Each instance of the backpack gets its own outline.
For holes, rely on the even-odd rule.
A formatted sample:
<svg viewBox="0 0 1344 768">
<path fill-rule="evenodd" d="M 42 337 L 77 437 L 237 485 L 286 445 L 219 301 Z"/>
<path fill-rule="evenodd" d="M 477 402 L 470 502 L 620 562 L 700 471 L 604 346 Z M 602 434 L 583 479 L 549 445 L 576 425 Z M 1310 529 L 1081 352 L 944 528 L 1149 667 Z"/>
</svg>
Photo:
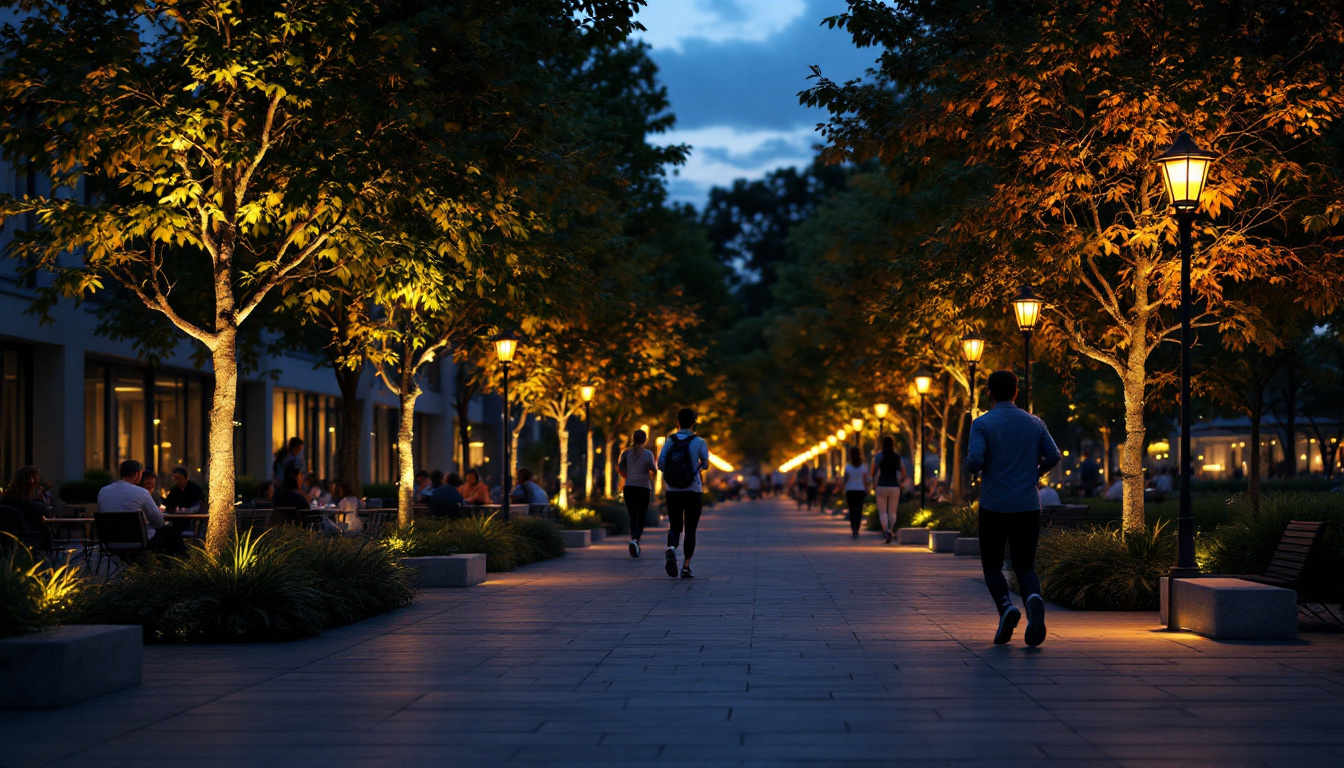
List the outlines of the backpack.
<svg viewBox="0 0 1344 768">
<path fill-rule="evenodd" d="M 698 462 L 691 454 L 690 447 L 695 438 L 692 434 L 684 440 L 674 436 L 665 462 L 664 477 L 669 486 L 673 488 L 684 489 L 693 485 L 697 476 Z"/>
</svg>

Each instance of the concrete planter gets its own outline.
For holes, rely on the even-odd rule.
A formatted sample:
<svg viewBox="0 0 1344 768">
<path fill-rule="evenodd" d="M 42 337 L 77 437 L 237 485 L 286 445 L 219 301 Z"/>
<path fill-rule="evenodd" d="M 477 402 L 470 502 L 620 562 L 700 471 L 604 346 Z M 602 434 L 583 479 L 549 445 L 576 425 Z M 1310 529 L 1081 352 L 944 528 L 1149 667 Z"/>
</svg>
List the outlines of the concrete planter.
<svg viewBox="0 0 1344 768">
<path fill-rule="evenodd" d="M 974 556 L 978 557 L 980 554 L 980 547 L 978 538 L 972 537 L 964 537 L 957 539 L 954 543 L 953 551 L 955 555 L 962 556 Z"/>
<path fill-rule="evenodd" d="M 896 533 L 896 543 L 899 545 L 904 545 L 927 546 L 929 541 L 929 530 L 926 528 L 899 528 Z"/>
<path fill-rule="evenodd" d="M 445 556 L 434 556 L 403 558 L 400 563 L 413 571 L 412 582 L 419 588 L 443 588 L 475 586 L 486 580 L 487 555 L 480 553 Z"/>
<path fill-rule="evenodd" d="M 592 540 L 590 530 L 561 530 L 560 534 L 563 540 L 566 549 L 573 548 L 582 548 L 591 546 Z"/>
<path fill-rule="evenodd" d="M 1296 639 L 1298 611 L 1296 593 L 1292 590 L 1280 588 L 1236 578 L 1222 577 L 1200 577 L 1191 579 L 1178 579 L 1175 584 L 1175 599 L 1176 626 L 1216 640 L 1263 641 Z M 1170 607 L 1169 579 L 1164 577 L 1160 582 L 1161 600 L 1159 620 L 1166 625 Z"/>
<path fill-rule="evenodd" d="M 955 543 L 960 537 L 960 532 L 956 530 L 932 530 L 928 532 L 928 547 L 931 552 L 940 553 L 952 553 L 954 550 Z"/>
<path fill-rule="evenodd" d="M 595 543 L 607 537 L 605 528 L 595 528 L 590 531 L 591 535 L 591 542 Z"/>
<path fill-rule="evenodd" d="M 143 629 L 137 625 L 72 625 L 29 635 L 0 640 L 0 709 L 32 709 L 64 707 L 141 684 Z"/>
</svg>

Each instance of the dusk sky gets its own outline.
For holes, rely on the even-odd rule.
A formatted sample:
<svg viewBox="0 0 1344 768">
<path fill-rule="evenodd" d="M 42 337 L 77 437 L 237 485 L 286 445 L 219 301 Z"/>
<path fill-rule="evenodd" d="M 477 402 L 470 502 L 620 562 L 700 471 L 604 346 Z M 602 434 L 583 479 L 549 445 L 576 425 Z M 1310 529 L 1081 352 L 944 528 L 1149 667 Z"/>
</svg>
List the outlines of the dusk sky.
<svg viewBox="0 0 1344 768">
<path fill-rule="evenodd" d="M 814 129 L 826 113 L 799 106 L 797 94 L 808 86 L 809 65 L 816 64 L 832 79 L 843 80 L 860 76 L 876 57 L 876 51 L 855 49 L 846 33 L 819 26 L 822 19 L 845 10 L 845 0 L 651 0 L 639 17 L 648 30 L 643 36 L 666 84 L 677 119 L 676 131 L 655 141 L 690 144 L 694 149 L 688 162 L 668 182 L 673 198 L 703 207 L 710 186 L 728 186 L 735 178 L 759 178 L 777 167 L 810 163 L 818 137 Z"/>
</svg>

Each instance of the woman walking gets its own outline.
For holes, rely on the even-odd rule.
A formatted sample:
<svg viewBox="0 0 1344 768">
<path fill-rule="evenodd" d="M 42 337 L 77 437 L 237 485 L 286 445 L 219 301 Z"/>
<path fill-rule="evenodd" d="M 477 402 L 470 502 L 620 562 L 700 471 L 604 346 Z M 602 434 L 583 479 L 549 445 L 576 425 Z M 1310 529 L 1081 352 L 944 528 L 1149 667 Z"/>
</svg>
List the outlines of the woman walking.
<svg viewBox="0 0 1344 768">
<path fill-rule="evenodd" d="M 649 507 L 656 469 L 655 457 L 645 446 L 648 435 L 640 428 L 632 434 L 632 445 L 620 455 L 618 465 L 619 472 L 624 480 L 623 493 L 625 503 L 630 520 L 631 539 L 629 543 L 629 552 L 631 557 L 636 558 L 640 556 L 640 541 Z"/>
<path fill-rule="evenodd" d="M 895 451 L 893 437 L 887 436 L 882 439 L 882 449 L 873 458 L 874 469 L 872 474 L 876 476 L 876 502 L 879 520 L 885 537 L 885 543 L 890 544 L 893 540 L 893 532 L 897 523 L 897 513 L 905 475 L 902 457 Z"/>
<path fill-rule="evenodd" d="M 863 509 L 871 482 L 868 468 L 864 465 L 861 451 L 856 445 L 849 448 L 849 462 L 844 469 L 844 478 L 846 497 L 852 534 L 852 538 L 858 539 L 863 515 Z"/>
</svg>

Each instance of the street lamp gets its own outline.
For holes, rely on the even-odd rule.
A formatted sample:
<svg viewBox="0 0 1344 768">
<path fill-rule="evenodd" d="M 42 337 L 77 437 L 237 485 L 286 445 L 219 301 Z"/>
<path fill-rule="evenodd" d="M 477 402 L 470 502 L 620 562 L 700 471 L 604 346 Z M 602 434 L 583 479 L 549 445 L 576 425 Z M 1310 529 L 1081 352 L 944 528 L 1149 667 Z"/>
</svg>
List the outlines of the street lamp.
<svg viewBox="0 0 1344 768">
<path fill-rule="evenodd" d="M 986 339 L 977 333 L 967 333 L 961 340 L 963 356 L 969 366 L 969 388 L 971 403 L 971 419 L 975 418 L 978 401 L 978 395 L 976 387 L 976 377 L 977 367 L 983 356 Z"/>
<path fill-rule="evenodd" d="M 1031 409 L 1030 389 L 1031 335 L 1039 319 L 1042 302 L 1041 298 L 1034 294 L 1030 285 L 1024 285 L 1019 288 L 1018 294 L 1011 300 L 1019 329 L 1023 333 L 1024 345 L 1024 396 L 1023 403 L 1027 411 Z"/>
<path fill-rule="evenodd" d="M 1198 575 L 1199 571 L 1195 558 L 1195 522 L 1191 502 L 1192 465 L 1190 439 L 1191 417 L 1191 394 L 1190 390 L 1192 333 L 1191 326 L 1191 290 L 1190 285 L 1193 222 L 1214 154 L 1201 148 L 1183 131 L 1168 149 L 1156 158 L 1167 193 L 1173 207 L 1178 228 L 1181 258 L 1181 356 L 1180 379 L 1180 475 L 1177 560 L 1170 572 L 1169 587 L 1174 597 L 1174 580 Z M 1168 612 L 1171 628 L 1178 628 L 1174 604 Z"/>
<path fill-rule="evenodd" d="M 925 453 L 925 399 L 932 386 L 933 374 L 925 369 L 921 368 L 914 377 L 917 392 L 920 397 L 919 419 L 918 456 L 915 463 L 919 483 L 920 501 L 920 509 L 924 510 L 925 502 L 924 463 Z"/>
<path fill-rule="evenodd" d="M 875 439 L 875 452 L 880 446 L 882 437 L 885 430 L 884 425 L 884 420 L 889 411 L 890 404 L 884 403 L 876 403 L 873 407 L 873 411 L 878 420 L 879 425 Z"/>
<path fill-rule="evenodd" d="M 595 393 L 595 387 L 591 385 L 580 386 L 580 395 L 584 405 L 584 418 L 586 450 L 585 455 L 585 502 L 591 499 L 593 480 L 593 445 L 591 432 L 590 405 Z"/>
<path fill-rule="evenodd" d="M 860 435 L 865 420 L 857 416 L 851 419 L 851 425 L 854 435 L 855 443 L 855 447 L 859 447 Z"/>
<path fill-rule="evenodd" d="M 501 502 L 502 518 L 507 521 L 510 513 L 510 501 L 512 477 L 510 411 L 508 390 L 509 378 L 509 367 L 516 353 L 519 337 L 512 330 L 507 330 L 494 337 L 493 341 L 498 359 L 502 367 L 503 399 L 503 431 L 502 435 L 503 449 L 503 496 Z"/>
</svg>

